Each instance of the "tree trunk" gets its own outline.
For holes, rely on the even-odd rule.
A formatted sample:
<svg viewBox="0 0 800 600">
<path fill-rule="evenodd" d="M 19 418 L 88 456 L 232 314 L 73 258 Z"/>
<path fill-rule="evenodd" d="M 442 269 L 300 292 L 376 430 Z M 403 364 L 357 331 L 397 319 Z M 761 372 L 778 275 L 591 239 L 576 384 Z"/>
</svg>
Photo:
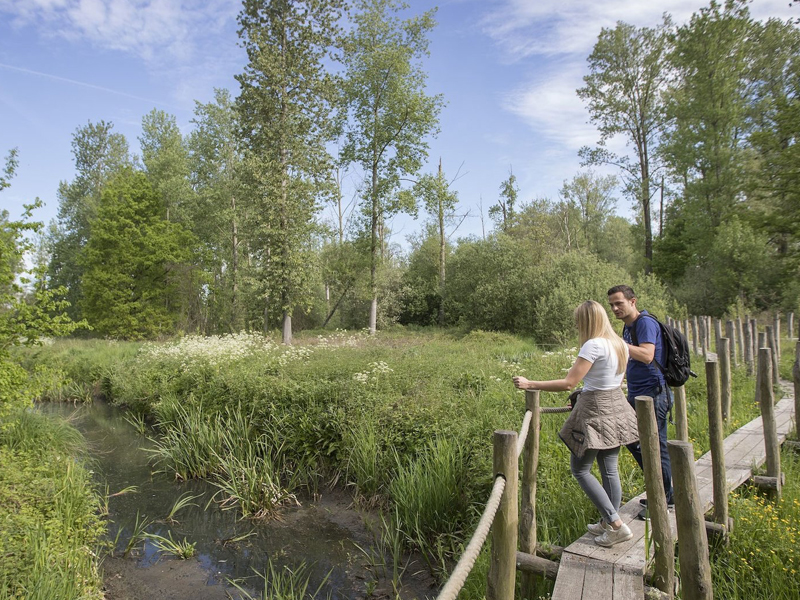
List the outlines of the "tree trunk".
<svg viewBox="0 0 800 600">
<path fill-rule="evenodd" d="M 438 177 L 439 177 L 438 218 L 440 243 L 439 254 L 439 292 L 440 296 L 439 300 L 438 321 L 439 326 L 443 326 L 445 321 L 444 304 L 445 282 L 446 241 L 444 225 L 443 187 L 443 177 L 441 159 L 440 157 Z"/>
</svg>

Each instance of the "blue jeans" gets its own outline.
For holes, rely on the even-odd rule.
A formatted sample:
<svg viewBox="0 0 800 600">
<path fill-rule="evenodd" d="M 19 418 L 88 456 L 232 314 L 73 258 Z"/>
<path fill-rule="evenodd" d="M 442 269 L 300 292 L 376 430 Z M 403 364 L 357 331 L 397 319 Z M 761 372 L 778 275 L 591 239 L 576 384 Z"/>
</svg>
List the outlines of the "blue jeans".
<svg viewBox="0 0 800 600">
<path fill-rule="evenodd" d="M 672 405 L 673 399 L 671 391 L 667 388 L 659 386 L 647 393 L 639 395 L 649 396 L 654 399 L 654 406 L 658 428 L 661 467 L 663 483 L 668 504 L 673 502 L 673 493 L 670 461 L 667 446 L 667 436 L 668 414 Z M 626 446 L 640 467 L 642 467 L 642 456 L 639 441 Z M 635 398 L 628 397 L 628 401 L 635 409 Z"/>
</svg>

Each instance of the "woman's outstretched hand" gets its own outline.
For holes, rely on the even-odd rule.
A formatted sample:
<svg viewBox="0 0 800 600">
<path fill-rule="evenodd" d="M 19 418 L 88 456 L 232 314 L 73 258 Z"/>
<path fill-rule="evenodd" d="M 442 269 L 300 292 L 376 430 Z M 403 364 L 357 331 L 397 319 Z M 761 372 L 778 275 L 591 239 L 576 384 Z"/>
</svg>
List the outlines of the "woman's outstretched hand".
<svg viewBox="0 0 800 600">
<path fill-rule="evenodd" d="M 524 377 L 516 376 L 511 379 L 517 389 L 524 390 L 529 389 L 529 384 L 532 382 Z"/>
</svg>

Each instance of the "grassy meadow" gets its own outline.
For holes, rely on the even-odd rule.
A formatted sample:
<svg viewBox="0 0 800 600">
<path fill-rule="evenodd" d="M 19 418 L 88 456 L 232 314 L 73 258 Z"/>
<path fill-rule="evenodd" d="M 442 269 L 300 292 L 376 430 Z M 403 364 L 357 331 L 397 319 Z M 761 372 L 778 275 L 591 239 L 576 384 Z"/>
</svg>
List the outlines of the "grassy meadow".
<svg viewBox="0 0 800 600">
<path fill-rule="evenodd" d="M 159 435 L 152 459 L 162 469 L 180 478 L 207 477 L 218 489 L 217 501 L 249 518 L 268 518 L 296 500 L 301 491 L 320 492 L 333 483 L 350 489 L 359 503 L 382 512 L 377 538 L 394 557 L 411 550 L 421 552 L 432 571 L 444 580 L 474 529 L 491 487 L 492 432 L 497 429 L 519 429 L 524 413 L 524 394 L 514 389 L 510 378 L 518 373 L 536 379 L 560 378 L 573 362 L 578 348 L 542 348 L 520 337 L 496 333 L 396 329 L 373 335 L 337 331 L 303 335 L 289 348 L 261 336 L 244 334 L 205 338 L 188 336 L 165 344 L 63 340 L 26 352 L 25 366 L 51 380 L 46 395 L 49 400 L 88 400 L 100 393 L 138 418 L 156 423 Z M 739 489 L 732 498 L 731 513 L 737 524 L 730 546 L 713 550 L 715 585 L 728 598 L 797 598 L 798 554 L 795 548 L 796 526 L 778 527 L 781 522 L 800 523 L 797 458 L 784 453 L 788 481 L 782 503 L 773 506 L 751 489 Z M 585 525 L 598 517 L 570 474 L 568 450 L 556 437 L 565 415 L 544 415 L 538 491 L 539 542 L 565 546 L 585 532 Z M 686 384 L 691 434 L 697 457 L 708 449 L 704 364 L 698 359 L 693 366 L 699 377 Z M 754 399 L 754 381 L 739 368 L 733 375 L 734 403 L 726 434 L 760 414 Z M 626 498 L 644 491 L 641 473 L 628 453 L 622 453 L 620 467 Z M 488 564 L 484 551 L 460 597 L 483 598 Z M 758 562 L 750 556 L 758 540 L 770 540 L 773 553 Z M 567 393 L 542 393 L 542 405 L 564 405 Z M 539 593 L 546 598 L 553 585 L 542 581 Z M 785 340 L 784 357 L 793 352 Z"/>
</svg>

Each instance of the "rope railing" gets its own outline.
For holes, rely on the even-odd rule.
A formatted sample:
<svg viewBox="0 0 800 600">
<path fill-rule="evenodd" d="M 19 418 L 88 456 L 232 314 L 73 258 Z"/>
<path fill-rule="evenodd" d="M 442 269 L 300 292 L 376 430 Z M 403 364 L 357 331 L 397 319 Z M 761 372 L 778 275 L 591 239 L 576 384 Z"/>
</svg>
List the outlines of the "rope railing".
<svg viewBox="0 0 800 600">
<path fill-rule="evenodd" d="M 573 409 L 569 406 L 564 406 L 562 407 L 540 407 L 540 413 L 545 414 L 564 413 L 569 412 Z"/>
<path fill-rule="evenodd" d="M 525 413 L 525 414 L 520 432 L 517 440 L 516 453 L 518 458 L 521 454 L 526 440 L 529 432 L 530 425 L 532 418 L 532 411 L 528 410 Z"/>
<path fill-rule="evenodd" d="M 462 588 L 484 544 L 494 520 L 506 486 L 506 480 L 502 475 L 498 475 L 478 525 L 463 554 L 438 596 L 436 600 L 454 600 Z M 533 415 L 532 410 L 526 410 L 520 431 L 516 443 L 516 457 L 520 456 L 524 448 L 529 433 Z M 562 413 L 571 411 L 571 407 L 539 407 L 539 413 Z"/>
<path fill-rule="evenodd" d="M 454 600 L 462 588 L 484 544 L 498 509 L 506 484 L 505 477 L 497 476 L 482 516 L 474 533 L 461 558 L 458 562 L 447 582 L 438 595 L 437 600 Z"/>
</svg>

